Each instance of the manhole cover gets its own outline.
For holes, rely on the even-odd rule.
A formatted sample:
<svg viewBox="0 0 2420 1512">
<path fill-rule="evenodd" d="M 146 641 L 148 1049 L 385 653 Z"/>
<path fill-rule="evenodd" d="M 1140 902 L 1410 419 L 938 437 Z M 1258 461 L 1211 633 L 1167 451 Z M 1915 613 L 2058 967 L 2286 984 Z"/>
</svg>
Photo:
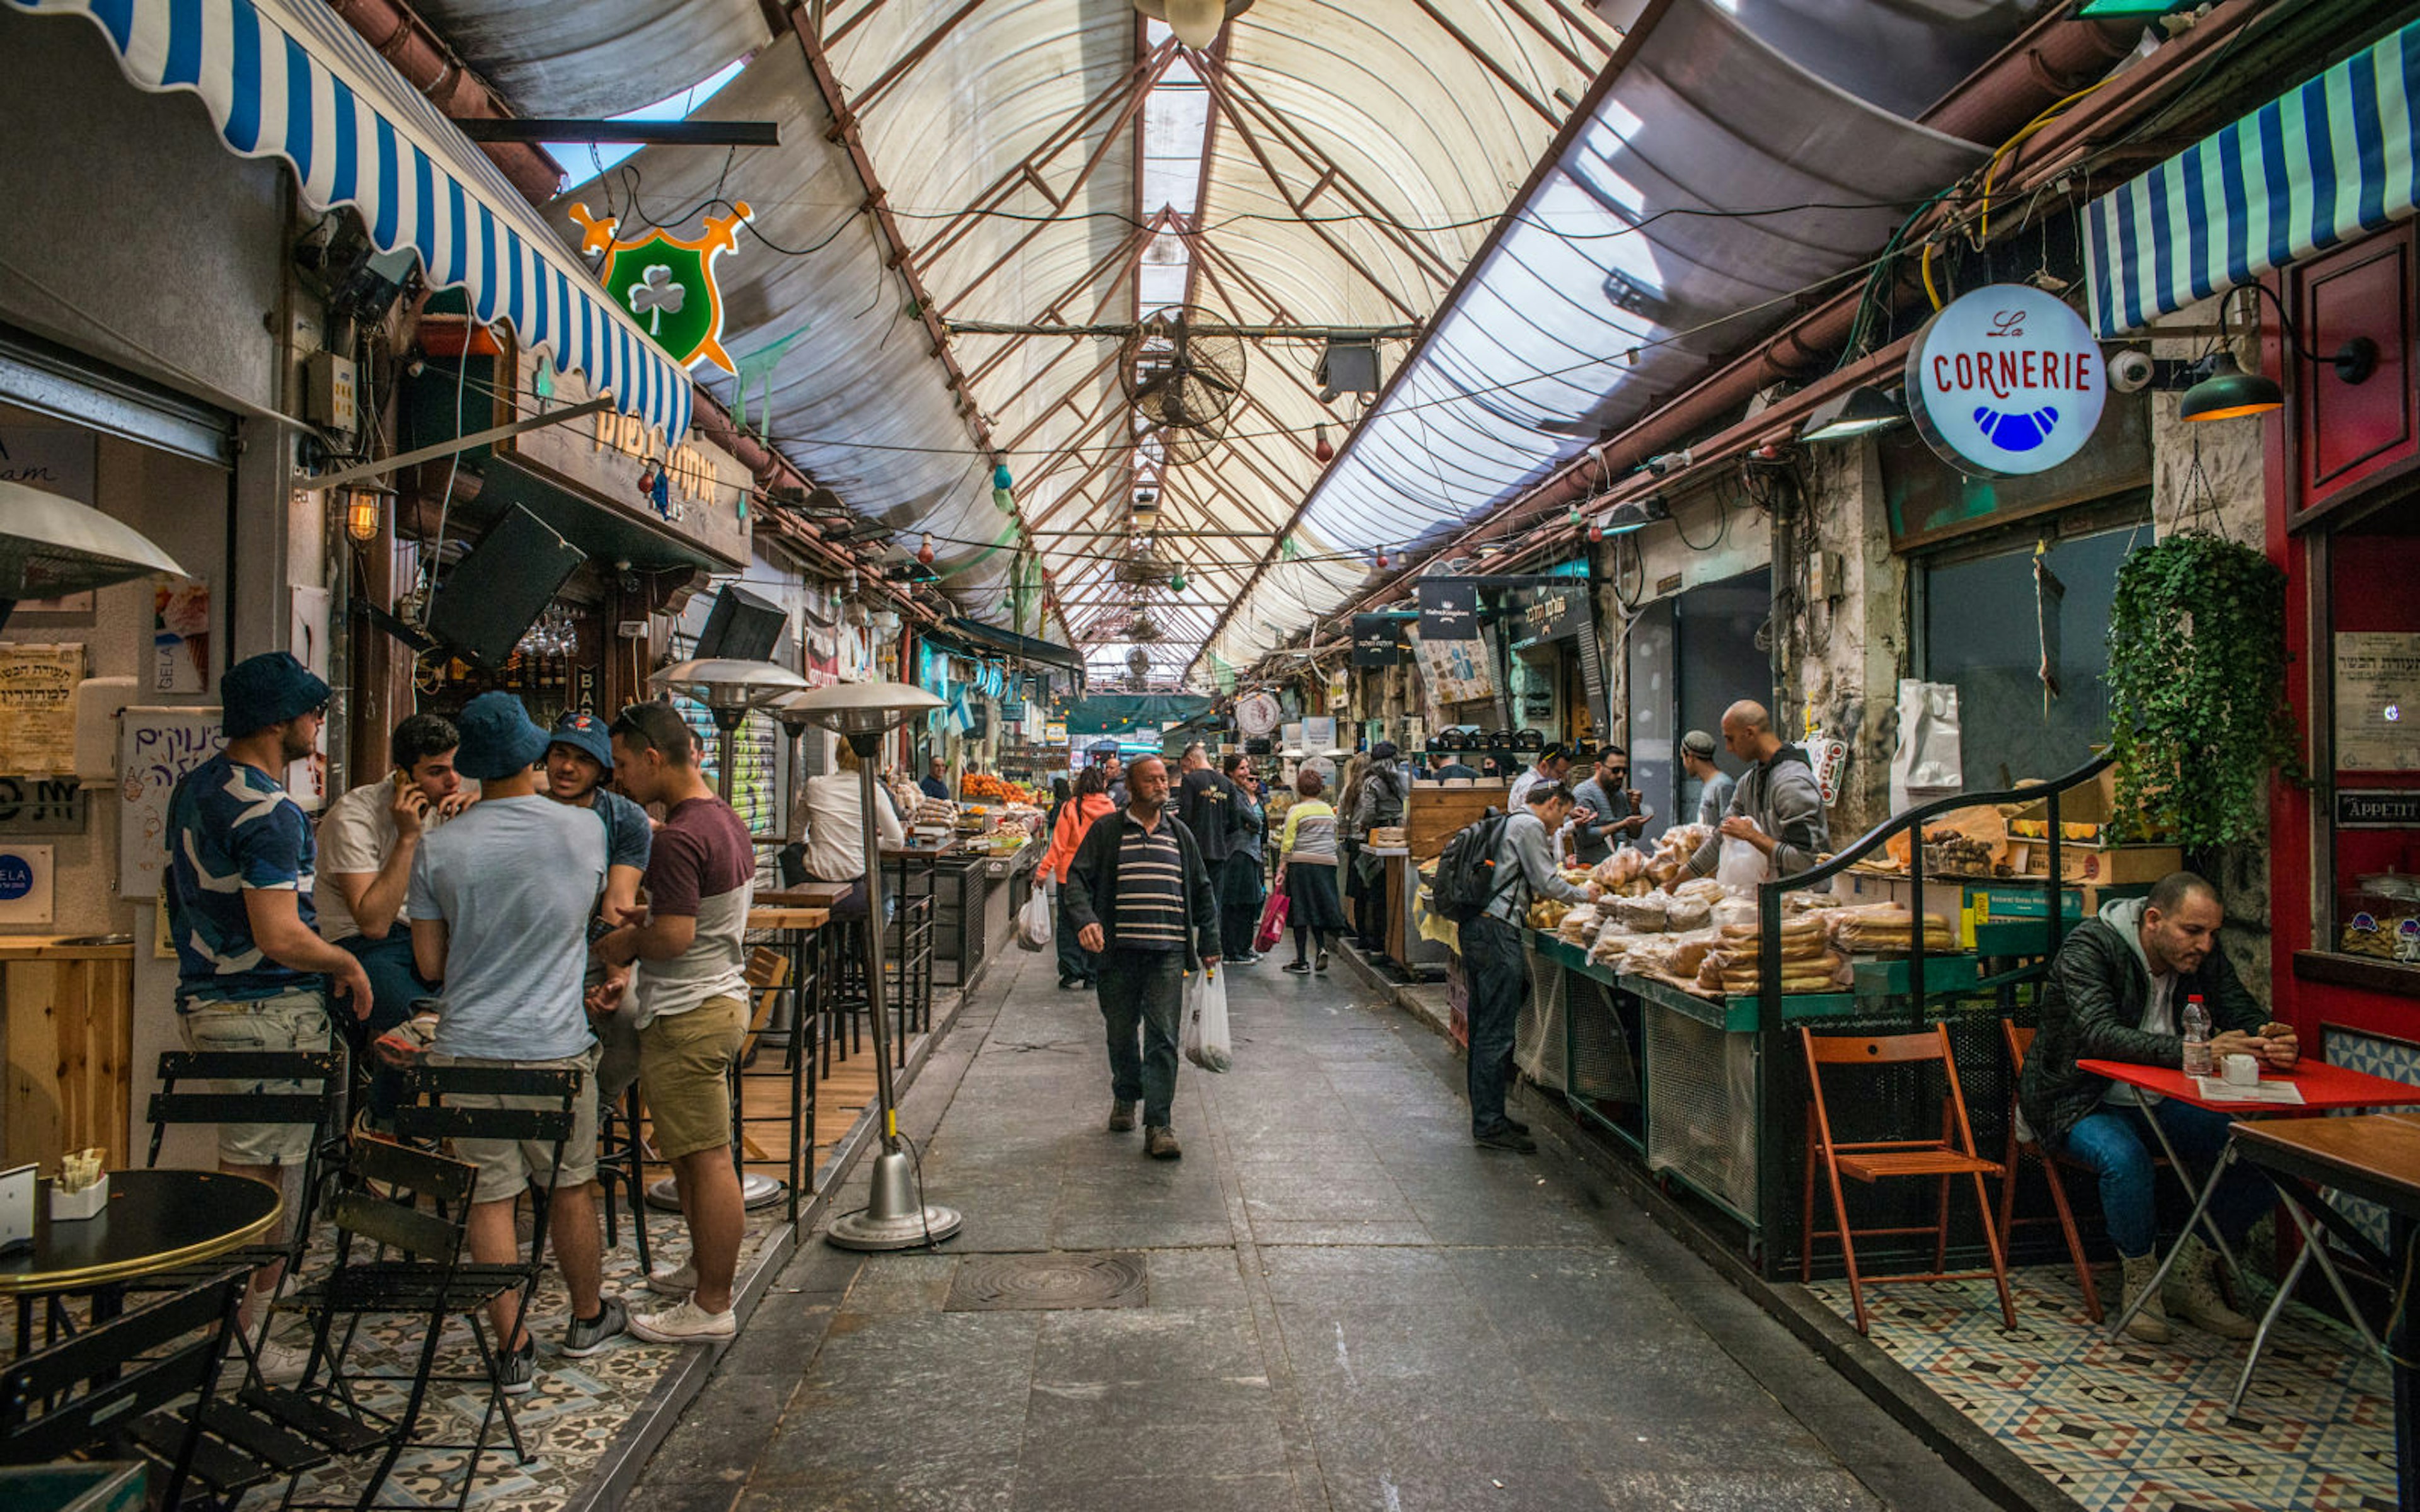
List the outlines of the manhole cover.
<svg viewBox="0 0 2420 1512">
<path fill-rule="evenodd" d="M 1145 1265 L 1140 1255 L 1126 1253 L 1002 1255 L 967 1257 L 957 1268 L 944 1310 L 954 1311 L 1089 1309 L 1141 1306 L 1145 1300 Z"/>
</svg>

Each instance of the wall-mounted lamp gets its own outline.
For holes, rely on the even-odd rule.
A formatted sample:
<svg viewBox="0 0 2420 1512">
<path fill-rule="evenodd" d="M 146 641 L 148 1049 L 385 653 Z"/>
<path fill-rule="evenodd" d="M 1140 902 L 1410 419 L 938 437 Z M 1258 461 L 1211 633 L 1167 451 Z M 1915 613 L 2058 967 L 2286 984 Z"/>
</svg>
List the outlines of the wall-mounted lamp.
<svg viewBox="0 0 2420 1512">
<path fill-rule="evenodd" d="M 347 491 L 345 505 L 345 523 L 348 535 L 355 542 L 367 543 L 377 539 L 385 515 L 385 501 L 393 496 L 391 490 L 357 486 Z"/>
<path fill-rule="evenodd" d="M 2284 393 L 2277 381 L 2264 375 L 2244 372 L 2230 354 L 2223 352 L 2210 363 L 2180 400 L 2179 419 L 2191 422 L 2224 420 L 2273 412 L 2284 408 Z M 2274 307 L 2289 353 L 2309 363 L 2331 368 L 2340 381 L 2350 386 L 2362 384 L 2376 373 L 2381 349 L 2370 336 L 2355 336 L 2340 344 L 2332 354 L 2321 356 L 2305 346 L 2278 296 L 2263 283 L 2244 285 L 2268 298 Z"/>
<path fill-rule="evenodd" d="M 1849 440 L 1891 426 L 1908 418 L 1902 405 L 1882 390 L 1869 385 L 1858 385 L 1817 406 L 1800 430 L 1798 440 L 1807 442 L 1825 442 Z"/>
</svg>

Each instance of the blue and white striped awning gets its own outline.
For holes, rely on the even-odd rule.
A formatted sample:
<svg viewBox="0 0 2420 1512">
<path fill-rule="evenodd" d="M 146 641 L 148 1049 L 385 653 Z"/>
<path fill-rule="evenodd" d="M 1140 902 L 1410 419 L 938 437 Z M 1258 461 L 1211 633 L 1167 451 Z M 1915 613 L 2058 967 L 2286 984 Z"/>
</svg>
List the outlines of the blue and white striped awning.
<svg viewBox="0 0 2420 1512">
<path fill-rule="evenodd" d="M 2085 226 L 2091 318 L 2096 333 L 2106 339 L 2140 330 L 2154 319 L 2413 214 L 2420 205 L 2414 172 L 2415 138 L 2420 138 L 2420 23 L 2402 29 L 2086 207 Z"/>
<path fill-rule="evenodd" d="M 510 327 L 523 347 L 549 350 L 559 368 L 576 372 L 676 443 L 688 431 L 692 399 L 691 380 L 628 316 L 608 301 L 593 277 L 492 162 L 354 32 L 324 0 L 5 0 L 23 12 L 85 16 L 107 36 L 132 83 L 149 92 L 189 91 L 199 97 L 226 144 L 241 157 L 281 157 L 294 168 L 303 199 L 317 210 L 353 206 L 382 253 L 409 246 L 435 288 L 461 288 L 480 321 Z"/>
</svg>

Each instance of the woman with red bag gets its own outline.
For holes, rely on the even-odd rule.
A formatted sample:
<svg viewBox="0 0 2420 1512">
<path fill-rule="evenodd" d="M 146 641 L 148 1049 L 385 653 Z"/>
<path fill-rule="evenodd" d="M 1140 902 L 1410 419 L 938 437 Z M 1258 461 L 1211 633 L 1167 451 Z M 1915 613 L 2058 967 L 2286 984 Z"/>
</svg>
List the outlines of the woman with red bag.
<svg viewBox="0 0 2420 1512">
<path fill-rule="evenodd" d="M 1078 777 L 1073 796 L 1061 809 L 1039 869 L 1060 887 L 1062 899 L 1056 932 L 1060 976 L 1060 990 L 1090 989 L 1094 983 L 1098 958 L 1078 944 L 1077 927 L 1064 913 L 1063 887 L 1078 848 L 1094 822 L 1114 811 L 1105 773 L 1099 766 L 1086 767 Z"/>
</svg>

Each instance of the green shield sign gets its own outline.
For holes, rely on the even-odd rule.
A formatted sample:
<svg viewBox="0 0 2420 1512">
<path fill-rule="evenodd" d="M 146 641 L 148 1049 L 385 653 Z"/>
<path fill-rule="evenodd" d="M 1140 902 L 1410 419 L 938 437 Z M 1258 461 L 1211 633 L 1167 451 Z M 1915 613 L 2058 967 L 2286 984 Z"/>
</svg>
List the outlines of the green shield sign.
<svg viewBox="0 0 2420 1512">
<path fill-rule="evenodd" d="M 678 244 L 660 233 L 634 245 L 615 245 L 601 278 L 609 293 L 677 363 L 689 366 L 713 343 L 720 321 L 717 297 L 706 269 L 706 254 L 699 248 Z"/>
</svg>

